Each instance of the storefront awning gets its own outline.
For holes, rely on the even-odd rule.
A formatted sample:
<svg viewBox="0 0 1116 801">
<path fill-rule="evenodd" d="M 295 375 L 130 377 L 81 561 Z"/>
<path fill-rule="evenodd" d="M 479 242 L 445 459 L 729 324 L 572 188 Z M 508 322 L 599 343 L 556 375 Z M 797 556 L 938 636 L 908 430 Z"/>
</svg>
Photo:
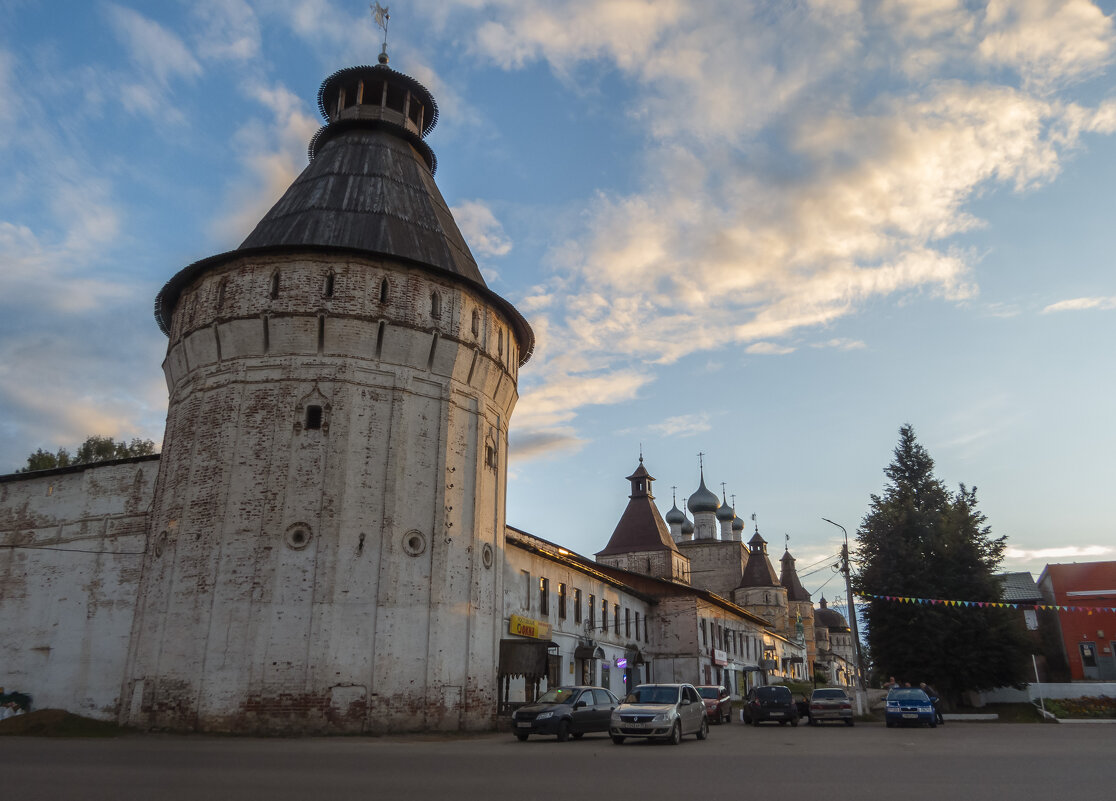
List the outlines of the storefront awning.
<svg viewBox="0 0 1116 801">
<path fill-rule="evenodd" d="M 498 671 L 500 676 L 522 676 L 528 679 L 545 678 L 548 674 L 548 653 L 550 648 L 558 648 L 557 644 L 547 640 L 517 640 L 501 639 L 500 644 L 499 666 Z"/>
<path fill-rule="evenodd" d="M 602 660 L 606 658 L 602 648 L 591 644 L 589 645 L 580 645 L 574 650 L 574 659 L 589 659 Z"/>
</svg>

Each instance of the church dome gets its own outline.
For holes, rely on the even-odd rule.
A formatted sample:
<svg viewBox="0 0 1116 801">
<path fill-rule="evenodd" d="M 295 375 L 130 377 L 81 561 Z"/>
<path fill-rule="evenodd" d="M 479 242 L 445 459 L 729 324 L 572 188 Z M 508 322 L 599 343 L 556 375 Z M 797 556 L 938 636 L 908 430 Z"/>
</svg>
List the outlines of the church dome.
<svg viewBox="0 0 1116 801">
<path fill-rule="evenodd" d="M 687 517 L 682 524 L 682 534 L 687 535 L 692 535 L 694 532 L 694 524 Z"/>
<path fill-rule="evenodd" d="M 736 519 L 736 514 L 734 509 L 724 501 L 716 512 L 716 516 L 719 521 L 730 521 Z"/>
<path fill-rule="evenodd" d="M 675 503 L 665 516 L 665 520 L 669 525 L 684 524 L 688 520 L 684 512 L 677 508 L 676 501 Z"/>
<path fill-rule="evenodd" d="M 703 473 L 698 490 L 688 499 L 687 506 L 690 512 L 694 514 L 705 513 L 715 513 L 720 506 L 720 502 L 716 495 L 707 488 L 704 482 Z"/>
<path fill-rule="evenodd" d="M 826 599 L 822 597 L 819 603 L 819 608 L 814 611 L 814 620 L 815 628 L 822 628 L 844 630 L 848 630 L 849 626 L 844 616 L 834 610 L 829 608 Z"/>
<path fill-rule="evenodd" d="M 744 521 L 738 517 L 734 517 L 731 528 L 735 532 L 742 532 L 745 526 Z"/>
</svg>

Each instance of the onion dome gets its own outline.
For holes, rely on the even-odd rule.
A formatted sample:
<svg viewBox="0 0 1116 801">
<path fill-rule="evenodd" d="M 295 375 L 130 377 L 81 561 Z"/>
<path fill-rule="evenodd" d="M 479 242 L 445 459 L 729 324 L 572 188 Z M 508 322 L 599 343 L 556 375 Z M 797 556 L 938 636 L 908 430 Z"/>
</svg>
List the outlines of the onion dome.
<svg viewBox="0 0 1116 801">
<path fill-rule="evenodd" d="M 719 521 L 725 522 L 733 520 L 736 518 L 735 510 L 730 506 L 722 495 L 722 504 L 716 511 L 716 516 Z"/>
<path fill-rule="evenodd" d="M 731 527 L 733 532 L 737 532 L 741 534 L 737 539 L 742 539 L 742 531 L 744 530 L 745 525 L 743 520 L 739 517 L 735 517 L 732 523 Z"/>
<path fill-rule="evenodd" d="M 688 520 L 684 512 L 677 508 L 676 502 L 664 517 L 668 525 L 683 524 Z"/>
<path fill-rule="evenodd" d="M 683 535 L 693 535 L 695 528 L 693 522 L 687 518 L 686 518 L 682 524 L 682 527 L 681 531 Z"/>
<path fill-rule="evenodd" d="M 720 506 L 720 502 L 716 495 L 707 488 L 704 482 L 703 470 L 702 470 L 699 488 L 689 499 L 687 503 L 687 507 L 692 514 L 707 513 L 715 513 Z"/>
</svg>

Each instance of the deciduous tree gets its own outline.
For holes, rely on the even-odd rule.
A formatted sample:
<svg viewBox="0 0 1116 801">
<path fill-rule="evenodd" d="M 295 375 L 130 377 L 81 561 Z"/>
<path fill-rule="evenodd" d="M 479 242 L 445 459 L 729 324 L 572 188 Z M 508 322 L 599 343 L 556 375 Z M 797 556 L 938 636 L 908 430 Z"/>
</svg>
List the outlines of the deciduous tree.
<svg viewBox="0 0 1116 801">
<path fill-rule="evenodd" d="M 155 443 L 151 440 L 133 438 L 130 443 L 123 441 L 117 442 L 111 437 L 91 435 L 82 444 L 72 456 L 64 447 L 53 453 L 40 449 L 29 455 L 26 466 L 15 472 L 26 472 L 147 455 L 155 453 Z"/>
</svg>

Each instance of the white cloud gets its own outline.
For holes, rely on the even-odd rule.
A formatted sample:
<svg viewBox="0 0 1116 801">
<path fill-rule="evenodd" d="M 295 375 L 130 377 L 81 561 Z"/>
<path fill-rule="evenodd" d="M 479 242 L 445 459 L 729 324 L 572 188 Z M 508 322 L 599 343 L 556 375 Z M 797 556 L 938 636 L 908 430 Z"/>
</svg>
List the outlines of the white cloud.
<svg viewBox="0 0 1116 801">
<path fill-rule="evenodd" d="M 479 200 L 466 200 L 451 208 L 451 212 L 465 238 L 472 250 L 483 257 L 504 256 L 512 250 L 512 244 L 501 224 L 487 204 Z"/>
<path fill-rule="evenodd" d="M 1106 297 L 1084 297 L 1064 300 L 1048 305 L 1042 310 L 1042 314 L 1068 311 L 1094 310 L 1107 310 L 1116 309 L 1116 296 L 1108 296 Z"/>
<path fill-rule="evenodd" d="M 1074 559 L 1080 557 L 1088 557 L 1092 558 L 1108 556 L 1116 552 L 1116 548 L 1108 546 L 1088 545 L 1086 546 L 1065 546 L 1053 548 L 1035 549 L 1023 549 L 1009 546 L 1005 551 L 1005 559 L 1016 561 L 1035 561 L 1065 559 Z"/>
<path fill-rule="evenodd" d="M 701 414 L 683 415 L 670 417 L 659 423 L 648 426 L 651 430 L 663 437 L 673 436 L 678 437 L 689 437 L 712 429 L 708 413 L 699 413 Z"/>
<path fill-rule="evenodd" d="M 231 180 L 229 194 L 222 206 L 223 212 L 212 222 L 213 234 L 234 248 L 255 226 L 304 169 L 307 163 L 306 146 L 320 126 L 315 118 L 306 112 L 302 101 L 283 86 L 272 87 L 254 84 L 246 88 L 246 94 L 264 105 L 273 117 L 267 124 L 254 120 L 245 124 L 235 135 L 234 142 L 248 177 L 237 175 Z"/>
<path fill-rule="evenodd" d="M 191 10 L 202 25 L 202 31 L 198 38 L 198 52 L 202 58 L 219 60 L 250 61 L 259 57 L 261 49 L 261 34 L 259 20 L 250 5 L 244 0 L 203 0 L 192 4 Z"/>
<path fill-rule="evenodd" d="M 765 355 L 783 355 L 791 353 L 795 351 L 794 347 L 780 345 L 769 342 L 756 342 L 746 347 L 746 352 L 750 354 Z"/>
<path fill-rule="evenodd" d="M 828 340 L 811 344 L 811 347 L 818 348 L 830 348 L 844 351 L 864 349 L 867 347 L 866 343 L 860 340 L 856 340 L 845 338 L 833 338 Z"/>
<path fill-rule="evenodd" d="M 130 57 L 144 79 L 154 78 L 158 83 L 165 86 L 172 77 L 194 78 L 201 75 L 202 67 L 180 38 L 152 20 L 131 9 L 110 3 L 106 5 L 110 21 L 115 29 L 118 37 L 128 50 Z"/>
</svg>

